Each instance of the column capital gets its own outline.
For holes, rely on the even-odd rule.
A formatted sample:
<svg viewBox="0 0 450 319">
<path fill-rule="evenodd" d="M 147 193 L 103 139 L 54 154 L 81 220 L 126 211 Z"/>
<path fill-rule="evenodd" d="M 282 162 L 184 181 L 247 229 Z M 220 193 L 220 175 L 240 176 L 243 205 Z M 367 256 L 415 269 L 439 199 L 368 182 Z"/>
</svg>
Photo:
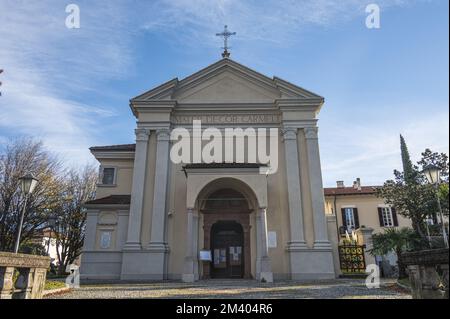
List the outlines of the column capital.
<svg viewBox="0 0 450 319">
<path fill-rule="evenodd" d="M 136 130 L 135 128 L 136 141 L 148 141 L 150 133 L 150 131 L 149 129 L 137 128 Z"/>
<path fill-rule="evenodd" d="M 281 133 L 282 131 L 283 141 L 288 140 L 295 140 L 297 139 L 298 129 L 293 127 L 285 127 L 281 129 Z"/>
<path fill-rule="evenodd" d="M 198 213 L 195 208 L 187 208 L 186 211 L 188 215 L 192 215 L 194 218 L 198 218 L 199 217 Z"/>
<path fill-rule="evenodd" d="M 308 128 L 304 128 L 305 136 L 306 139 L 318 139 L 318 127 L 306 127 Z"/>
<path fill-rule="evenodd" d="M 258 208 L 258 209 L 256 213 L 256 218 L 261 218 L 265 216 L 266 214 L 267 216 L 267 208 L 265 207 L 262 207 Z"/>
<path fill-rule="evenodd" d="M 170 141 L 170 129 L 166 128 L 161 128 L 156 130 L 157 141 Z"/>
</svg>

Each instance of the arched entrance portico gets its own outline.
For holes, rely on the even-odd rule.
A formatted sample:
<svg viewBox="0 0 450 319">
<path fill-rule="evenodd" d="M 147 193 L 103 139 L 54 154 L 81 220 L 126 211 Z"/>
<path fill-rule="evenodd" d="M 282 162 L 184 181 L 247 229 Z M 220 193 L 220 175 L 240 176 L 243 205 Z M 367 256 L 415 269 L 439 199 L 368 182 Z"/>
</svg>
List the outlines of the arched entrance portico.
<svg viewBox="0 0 450 319">
<path fill-rule="evenodd" d="M 233 168 L 233 175 L 225 174 L 223 170 L 217 172 L 213 169 L 195 167 L 191 169 L 185 169 L 187 177 L 187 229 L 186 252 L 183 281 L 190 282 L 201 278 L 222 277 L 235 278 L 235 272 L 238 266 L 242 267 L 238 278 L 254 278 L 271 282 L 273 278 L 267 244 L 267 181 L 264 175 L 260 175 L 258 169 L 238 168 Z M 211 263 L 198 261 L 199 250 L 209 250 L 213 258 Z M 242 245 L 237 239 L 241 235 Z M 226 267 L 221 272 L 220 267 Z M 230 224 L 240 225 L 234 227 Z M 219 266 L 217 270 L 215 266 Z"/>
</svg>

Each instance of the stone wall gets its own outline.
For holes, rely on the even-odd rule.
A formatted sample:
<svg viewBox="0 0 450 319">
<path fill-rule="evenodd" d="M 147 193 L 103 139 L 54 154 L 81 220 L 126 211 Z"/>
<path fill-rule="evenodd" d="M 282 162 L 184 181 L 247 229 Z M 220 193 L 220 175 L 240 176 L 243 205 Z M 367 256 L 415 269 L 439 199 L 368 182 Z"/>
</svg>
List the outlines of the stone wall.
<svg viewBox="0 0 450 319">
<path fill-rule="evenodd" d="M 50 258 L 48 257 L 22 254 L 17 254 L 4 252 L 0 252 L 0 299 L 38 299 L 42 298 L 43 291 L 46 279 L 46 273 L 50 263 Z"/>
<path fill-rule="evenodd" d="M 404 263 L 408 266 L 409 277 L 412 293 L 414 299 L 449 299 L 449 289 L 448 285 L 449 281 L 449 249 L 434 249 L 408 253 L 402 255 Z"/>
</svg>

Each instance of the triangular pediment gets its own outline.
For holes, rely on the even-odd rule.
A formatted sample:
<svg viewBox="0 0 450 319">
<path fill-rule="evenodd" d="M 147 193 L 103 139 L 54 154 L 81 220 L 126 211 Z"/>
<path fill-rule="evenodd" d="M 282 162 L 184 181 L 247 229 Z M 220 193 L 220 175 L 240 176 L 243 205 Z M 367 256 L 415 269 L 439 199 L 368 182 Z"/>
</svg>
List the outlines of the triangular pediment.
<svg viewBox="0 0 450 319">
<path fill-rule="evenodd" d="M 159 101 L 170 100 L 180 103 L 260 103 L 273 102 L 279 99 L 322 99 L 322 97 L 281 79 L 276 77 L 271 78 L 250 69 L 230 59 L 225 58 L 201 70 L 182 80 L 174 79 L 163 84 L 131 100 L 131 102 Z"/>
<path fill-rule="evenodd" d="M 276 99 L 280 98 L 280 92 L 275 88 L 263 83 L 260 83 L 251 79 L 247 79 L 241 74 L 231 69 L 226 69 L 217 73 L 212 77 L 195 85 L 191 85 L 181 88 L 175 92 L 174 98 L 180 103 L 215 103 L 252 102 L 256 103 L 261 102 L 272 102 Z"/>
</svg>

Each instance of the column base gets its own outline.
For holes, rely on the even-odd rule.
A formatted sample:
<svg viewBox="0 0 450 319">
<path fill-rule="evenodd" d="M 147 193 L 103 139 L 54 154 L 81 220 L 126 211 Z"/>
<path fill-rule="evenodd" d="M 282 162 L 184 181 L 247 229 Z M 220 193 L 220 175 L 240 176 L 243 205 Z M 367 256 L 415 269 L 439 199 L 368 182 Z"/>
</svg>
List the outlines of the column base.
<svg viewBox="0 0 450 319">
<path fill-rule="evenodd" d="M 290 259 L 290 264 L 291 280 L 308 280 L 312 279 L 316 280 L 325 279 L 332 279 L 336 278 L 334 267 L 333 257 L 331 249 L 306 249 L 302 250 L 288 250 Z"/>
<path fill-rule="evenodd" d="M 260 271 L 258 273 L 257 271 L 256 279 L 259 281 L 263 281 L 272 283 L 273 281 L 273 275 L 271 267 L 271 262 L 269 257 L 268 256 L 266 257 L 262 257 L 262 258 L 258 260 L 260 266 L 256 268 Z"/>
<path fill-rule="evenodd" d="M 193 282 L 199 280 L 198 267 L 196 267 L 196 263 L 198 266 L 198 261 L 191 258 L 186 258 L 184 264 L 184 272 L 182 275 L 182 281 L 185 282 Z"/>
<path fill-rule="evenodd" d="M 302 251 L 306 249 L 309 249 L 305 241 L 298 241 L 294 242 L 288 242 L 287 247 L 287 251 L 295 251 L 300 250 Z"/>
<path fill-rule="evenodd" d="M 120 279 L 123 280 L 162 280 L 166 279 L 165 273 L 166 265 L 166 255 L 168 250 L 166 245 L 155 247 L 149 247 L 148 249 L 136 251 L 124 250 L 122 257 L 122 267 Z"/>
<path fill-rule="evenodd" d="M 123 246 L 123 250 L 129 250 L 134 251 L 143 249 L 142 248 L 141 244 L 137 242 L 128 242 Z"/>
<path fill-rule="evenodd" d="M 332 249 L 330 241 L 326 240 L 322 240 L 320 241 L 315 241 L 314 244 L 314 249 L 323 249 L 328 250 Z"/>
<path fill-rule="evenodd" d="M 192 283 L 199 280 L 198 274 L 197 276 L 193 274 L 183 274 L 182 277 L 182 281 L 186 283 Z"/>
<path fill-rule="evenodd" d="M 261 272 L 259 278 L 260 276 L 259 281 L 263 281 L 267 283 L 273 283 L 273 273 L 271 272 Z"/>
</svg>

